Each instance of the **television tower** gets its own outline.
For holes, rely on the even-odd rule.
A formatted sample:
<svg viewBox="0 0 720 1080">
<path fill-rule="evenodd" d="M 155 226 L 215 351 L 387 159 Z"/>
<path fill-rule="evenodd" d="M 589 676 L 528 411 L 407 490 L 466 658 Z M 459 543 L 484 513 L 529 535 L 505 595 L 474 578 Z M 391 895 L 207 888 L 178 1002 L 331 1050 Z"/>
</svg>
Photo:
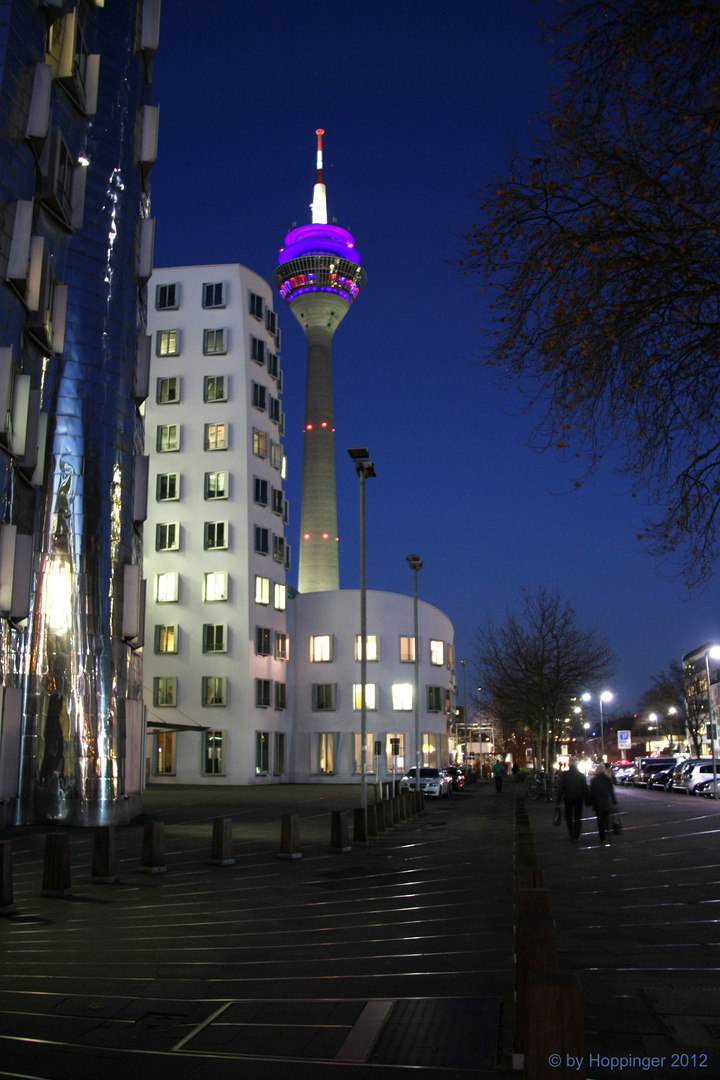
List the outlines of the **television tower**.
<svg viewBox="0 0 720 1080">
<path fill-rule="evenodd" d="M 312 223 L 292 229 L 286 236 L 273 277 L 276 285 L 305 333 L 307 344 L 306 388 L 298 588 L 300 593 L 339 589 L 331 344 L 334 333 L 367 279 L 350 233 L 335 224 L 328 224 L 326 190 L 323 178 L 322 145 L 323 129 L 317 129 L 317 174 L 312 203 Z"/>
</svg>

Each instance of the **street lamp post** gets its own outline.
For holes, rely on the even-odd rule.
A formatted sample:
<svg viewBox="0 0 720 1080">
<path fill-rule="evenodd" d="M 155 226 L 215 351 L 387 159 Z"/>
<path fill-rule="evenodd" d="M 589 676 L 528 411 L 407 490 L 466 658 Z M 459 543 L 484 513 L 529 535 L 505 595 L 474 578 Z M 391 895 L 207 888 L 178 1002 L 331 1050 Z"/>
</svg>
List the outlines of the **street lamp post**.
<svg viewBox="0 0 720 1080">
<path fill-rule="evenodd" d="M 709 658 L 720 659 L 720 645 L 712 645 L 706 650 L 705 656 L 708 702 L 708 714 L 710 731 L 713 774 L 713 789 L 717 798 L 718 794 L 717 787 L 717 771 L 716 752 L 715 725 L 713 719 L 712 699 L 711 690 L 710 677 Z"/>
<path fill-rule="evenodd" d="M 608 691 L 604 691 L 599 696 L 600 721 L 601 735 L 601 751 L 603 762 L 605 758 L 604 727 L 603 703 L 612 700 L 613 696 L 612 692 Z"/>
<path fill-rule="evenodd" d="M 464 760 L 463 764 L 467 767 L 468 761 L 468 722 L 467 705 L 466 682 L 466 671 L 467 659 L 461 659 L 460 662 L 462 666 L 463 676 L 463 698 L 464 702 L 463 707 L 464 712 L 463 713 L 465 733 L 465 741 Z"/>
<path fill-rule="evenodd" d="M 367 811 L 367 715 L 366 692 L 367 668 L 367 599 L 366 576 L 366 526 L 365 503 L 365 480 L 376 476 L 374 465 L 369 459 L 369 451 L 365 447 L 348 448 L 348 453 L 355 463 L 356 470 L 360 483 L 360 690 L 361 712 L 361 805 L 365 815 Z"/>
<path fill-rule="evenodd" d="M 420 556 L 416 554 L 405 556 L 413 572 L 413 614 L 414 636 L 414 688 L 413 692 L 414 710 L 415 755 L 416 765 L 416 790 L 420 791 L 420 763 L 421 755 L 419 721 L 419 654 L 418 631 L 418 608 L 417 573 L 423 566 Z"/>
</svg>

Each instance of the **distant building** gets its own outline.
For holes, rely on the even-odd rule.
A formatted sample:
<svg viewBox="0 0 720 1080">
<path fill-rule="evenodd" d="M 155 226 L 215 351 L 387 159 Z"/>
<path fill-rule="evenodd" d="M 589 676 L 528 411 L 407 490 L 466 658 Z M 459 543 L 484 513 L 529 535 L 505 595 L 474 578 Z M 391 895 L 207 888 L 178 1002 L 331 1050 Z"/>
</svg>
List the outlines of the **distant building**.
<svg viewBox="0 0 720 1080">
<path fill-rule="evenodd" d="M 141 521 L 144 516 L 144 470 L 141 407 L 147 379 L 144 288 L 152 267 L 153 220 L 149 217 L 149 175 L 156 155 L 158 110 L 151 104 L 152 57 L 158 43 L 160 0 L 74 0 L 0 0 L 0 659 L 3 675 L 0 750 L 0 798 L 20 822 L 64 821 L 80 825 L 126 820 L 140 807 L 143 731 L 139 648 L 142 644 Z"/>
<path fill-rule="evenodd" d="M 283 486 L 285 468 L 279 332 L 269 284 L 247 268 L 234 264 L 156 269 L 151 280 L 148 325 L 153 347 L 150 394 L 146 406 L 146 441 L 151 454 L 148 513 L 145 529 L 145 576 L 148 589 L 144 673 L 150 777 L 154 780 L 246 784 L 256 779 L 289 780 L 292 695 L 288 674 L 287 577 L 291 554 L 285 533 L 289 513 Z"/>
</svg>

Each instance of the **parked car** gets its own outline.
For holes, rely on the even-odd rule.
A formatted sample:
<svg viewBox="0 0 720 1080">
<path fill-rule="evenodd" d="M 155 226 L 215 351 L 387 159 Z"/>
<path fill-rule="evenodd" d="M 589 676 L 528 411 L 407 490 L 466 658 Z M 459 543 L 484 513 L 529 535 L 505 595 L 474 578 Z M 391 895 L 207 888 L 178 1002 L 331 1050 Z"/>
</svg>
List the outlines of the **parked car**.
<svg viewBox="0 0 720 1080">
<path fill-rule="evenodd" d="M 675 765 L 673 765 L 655 772 L 650 778 L 648 786 L 651 788 L 656 788 L 668 791 L 672 789 L 673 785 Z"/>
<path fill-rule="evenodd" d="M 634 762 L 623 759 L 616 762 L 612 763 L 612 767 L 617 783 L 624 784 L 632 780 L 635 772 L 635 766 Z"/>
<path fill-rule="evenodd" d="M 451 780 L 452 788 L 453 791 L 463 790 L 465 785 L 465 777 L 461 768 L 456 765 L 449 765 L 444 770 Z"/>
<path fill-rule="evenodd" d="M 694 765 L 711 761 L 711 758 L 687 758 L 679 761 L 675 767 L 673 778 L 673 786 L 674 790 L 681 791 L 687 793 L 681 784 L 681 780 L 685 773 L 689 772 Z"/>
<path fill-rule="evenodd" d="M 420 787 L 424 795 L 436 797 L 448 797 L 452 789 L 452 783 L 450 778 L 443 769 L 432 767 L 420 767 Z M 400 791 L 414 790 L 416 786 L 416 768 L 412 767 L 400 780 Z"/>
<path fill-rule="evenodd" d="M 716 781 L 712 776 L 709 779 L 703 780 L 696 784 L 694 791 L 694 795 L 710 798 L 717 798 L 720 787 L 720 780 Z"/>
<path fill-rule="evenodd" d="M 674 788 L 685 791 L 688 794 L 694 794 L 696 785 L 703 781 L 712 778 L 713 768 L 712 761 L 707 762 L 697 762 L 691 763 L 689 768 L 683 771 L 679 780 L 674 784 Z"/>
<path fill-rule="evenodd" d="M 642 762 L 636 766 L 636 770 L 633 780 L 633 785 L 637 787 L 644 786 L 649 786 L 652 779 L 656 774 L 676 765 L 678 759 L 672 758 L 667 758 L 661 759 L 642 759 Z"/>
</svg>

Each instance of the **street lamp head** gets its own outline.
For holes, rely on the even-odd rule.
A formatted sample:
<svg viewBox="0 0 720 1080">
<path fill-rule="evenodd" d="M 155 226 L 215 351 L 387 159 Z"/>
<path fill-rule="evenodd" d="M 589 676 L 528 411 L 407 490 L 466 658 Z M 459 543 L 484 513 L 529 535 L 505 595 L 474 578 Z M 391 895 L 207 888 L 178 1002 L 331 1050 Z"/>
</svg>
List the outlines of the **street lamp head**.
<svg viewBox="0 0 720 1080">
<path fill-rule="evenodd" d="M 582 700 L 586 702 L 590 701 L 592 695 L 588 692 L 586 692 L 582 694 Z"/>
<path fill-rule="evenodd" d="M 713 659 L 720 659 L 720 644 L 713 644 L 708 648 L 707 653 L 708 656 Z"/>
<path fill-rule="evenodd" d="M 614 695 L 609 691 L 605 691 L 600 695 L 600 699 L 604 702 L 608 702 L 612 700 Z"/>
<path fill-rule="evenodd" d="M 406 558 L 411 568 L 415 571 L 422 569 L 423 565 L 419 555 L 415 554 L 411 555 L 407 555 Z"/>
<path fill-rule="evenodd" d="M 347 451 L 350 457 L 355 461 L 364 460 L 368 460 L 370 456 L 369 451 L 366 447 L 356 447 L 352 448 L 348 448 Z"/>
</svg>

